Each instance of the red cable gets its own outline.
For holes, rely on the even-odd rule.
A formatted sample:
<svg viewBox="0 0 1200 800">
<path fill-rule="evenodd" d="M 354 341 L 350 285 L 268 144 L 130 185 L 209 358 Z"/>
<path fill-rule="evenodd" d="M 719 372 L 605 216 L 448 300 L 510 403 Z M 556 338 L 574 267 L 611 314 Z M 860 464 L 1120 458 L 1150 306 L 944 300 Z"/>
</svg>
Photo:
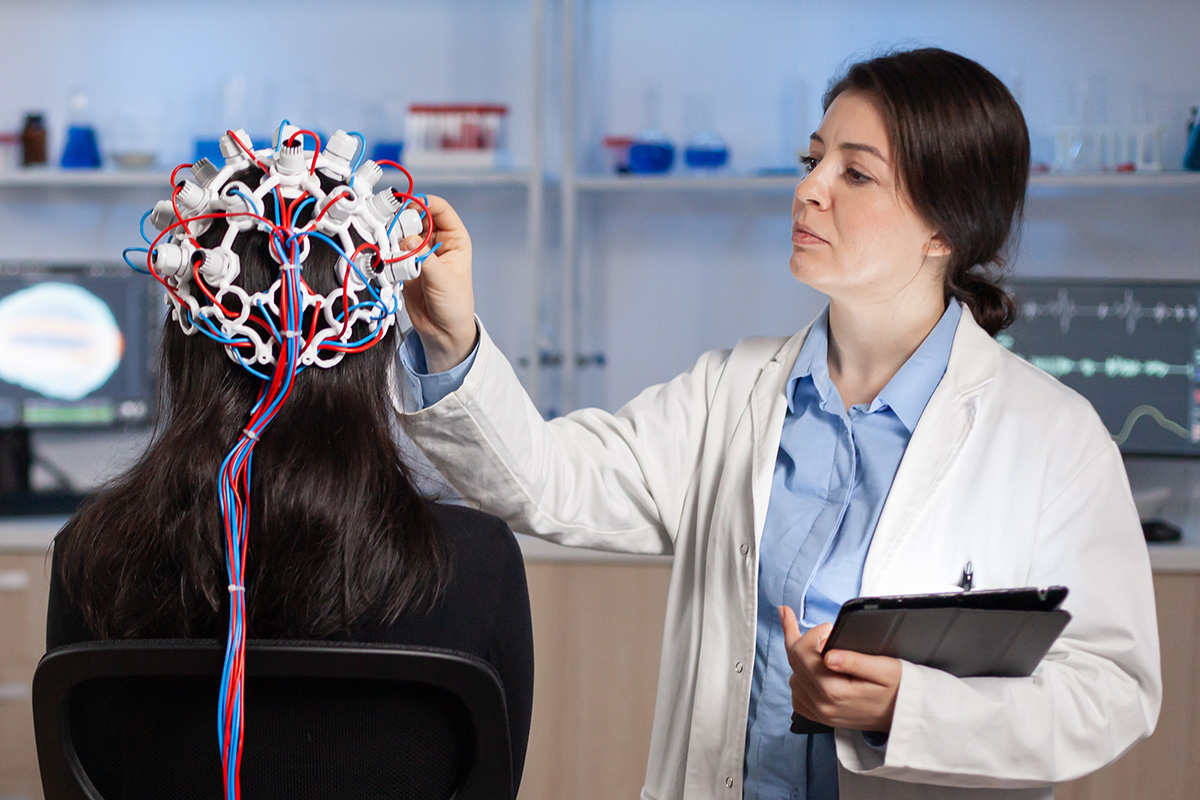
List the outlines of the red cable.
<svg viewBox="0 0 1200 800">
<path fill-rule="evenodd" d="M 233 314 L 219 302 L 198 273 L 199 263 L 193 258 L 192 272 L 194 281 L 210 301 L 214 305 L 221 310 L 224 315 L 228 318 L 238 316 Z"/>
<path fill-rule="evenodd" d="M 157 272 L 153 266 L 152 255 L 161 240 L 173 229 L 188 222 L 209 219 L 226 219 L 237 216 L 248 216 L 266 223 L 274 230 L 279 228 L 269 220 L 252 212 L 223 212 L 211 214 L 200 215 L 183 220 L 178 220 L 160 232 L 150 245 L 147 251 L 147 269 L 156 280 L 182 305 L 187 306 L 185 302 L 173 288 Z M 259 321 L 251 312 L 250 318 Z"/>
<path fill-rule="evenodd" d="M 345 190 L 336 195 L 330 200 L 310 224 L 311 225 L 315 226 L 338 200 L 349 197 L 349 194 Z"/>
<path fill-rule="evenodd" d="M 170 182 L 173 187 L 176 182 L 176 177 L 178 172 L 185 168 L 190 169 L 194 164 L 189 163 L 187 164 L 180 164 L 175 167 L 172 172 L 170 178 Z"/>
<path fill-rule="evenodd" d="M 321 300 L 318 299 L 315 304 L 312 318 L 310 328 L 303 347 L 300 351 L 299 355 L 303 355 L 312 343 L 322 304 Z"/>
<path fill-rule="evenodd" d="M 315 133 L 309 130 L 303 129 L 294 132 L 287 141 L 288 146 L 292 146 L 295 138 L 299 135 L 306 134 L 311 135 L 314 139 L 316 144 L 312 161 L 310 168 L 310 175 L 315 174 L 316 165 L 321 148 L 321 138 Z"/>
<path fill-rule="evenodd" d="M 228 129 L 225 131 L 264 173 L 269 173 L 269 169 L 262 163 L 251 149 L 247 148 L 240 138 L 236 136 L 232 130 Z"/>
<path fill-rule="evenodd" d="M 376 258 L 379 258 L 379 246 L 365 242 L 359 245 L 351 255 L 345 273 L 343 283 L 343 311 L 344 317 L 342 329 L 339 335 L 339 339 L 344 337 L 348 328 L 350 319 L 350 313 L 348 307 L 348 285 L 350 272 L 354 267 L 354 260 L 358 254 L 368 249 L 373 249 L 376 254 Z"/>
<path fill-rule="evenodd" d="M 414 184 L 411 173 L 399 163 L 389 159 L 376 160 L 376 164 L 383 166 L 390 166 L 402 172 L 406 177 L 408 181 L 408 188 L 405 193 L 406 194 L 411 192 Z"/>
<path fill-rule="evenodd" d="M 185 220 L 179 209 L 177 202 L 177 196 L 182 189 L 184 184 L 182 183 L 174 188 L 171 197 L 171 203 L 177 219 L 180 221 L 184 228 L 185 233 L 187 237 L 195 247 L 199 248 L 198 244 L 191 232 L 187 224 L 189 220 Z"/>
</svg>

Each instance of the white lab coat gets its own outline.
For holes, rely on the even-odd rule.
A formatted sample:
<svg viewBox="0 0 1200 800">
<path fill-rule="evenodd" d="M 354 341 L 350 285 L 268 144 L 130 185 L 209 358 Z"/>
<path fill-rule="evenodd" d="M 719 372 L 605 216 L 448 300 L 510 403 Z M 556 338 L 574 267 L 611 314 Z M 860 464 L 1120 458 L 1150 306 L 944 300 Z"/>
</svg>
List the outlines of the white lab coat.
<svg viewBox="0 0 1200 800">
<path fill-rule="evenodd" d="M 911 438 L 877 525 L 862 574 L 864 596 L 944 591 L 958 580 L 967 561 L 973 563 L 976 588 L 1067 585 L 1073 619 L 1033 677 L 961 679 L 905 661 L 889 741 L 883 750 L 872 749 L 856 731 L 836 731 L 841 797 L 869 800 L 962 798 L 1051 799 L 1053 783 L 1085 775 L 1112 761 L 1154 729 L 1161 700 L 1157 630 L 1149 561 L 1119 453 L 1094 411 L 1080 396 L 997 345 L 964 309 L 945 374 Z M 741 798 L 745 730 L 754 653 L 758 551 L 785 410 L 785 383 L 807 331 L 785 339 L 745 339 L 731 351 L 706 353 L 689 372 L 647 390 L 615 414 L 590 408 L 544 423 L 507 362 L 483 330 L 476 360 L 460 389 L 422 412 L 404 391 L 402 426 L 456 490 L 521 531 L 570 545 L 638 553 L 673 553 L 656 708 L 643 799 Z"/>
</svg>

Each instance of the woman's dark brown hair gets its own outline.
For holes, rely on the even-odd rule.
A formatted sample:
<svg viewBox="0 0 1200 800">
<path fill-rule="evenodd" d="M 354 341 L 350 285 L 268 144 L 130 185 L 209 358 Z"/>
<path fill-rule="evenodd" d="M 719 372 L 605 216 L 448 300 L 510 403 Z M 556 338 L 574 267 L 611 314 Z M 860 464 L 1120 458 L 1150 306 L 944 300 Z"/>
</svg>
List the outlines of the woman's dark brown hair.
<svg viewBox="0 0 1200 800">
<path fill-rule="evenodd" d="M 253 453 L 246 576 L 249 636 L 264 638 L 325 638 L 365 627 L 388 625 L 403 613 L 431 606 L 448 581 L 447 558 L 425 501 L 414 488 L 392 433 L 393 412 L 389 391 L 389 365 L 395 354 L 394 328 L 381 343 L 328 369 L 311 367 L 299 374 L 288 398 L 261 437 Z M 262 383 L 228 358 L 222 346 L 201 335 L 186 336 L 170 318 L 163 327 L 160 390 L 162 410 L 153 442 L 134 466 L 84 505 L 55 541 L 57 565 L 64 588 L 93 633 L 100 638 L 225 636 L 229 603 L 218 486 L 220 466 L 245 425 Z M 268 254 L 267 234 L 245 232 L 233 244 L 242 264 L 238 282 L 250 293 L 269 287 L 280 271 Z M 341 285 L 335 274 L 336 254 L 315 240 L 302 272 L 313 291 L 324 294 Z M 217 245 L 225 225 L 217 225 L 199 237 L 200 245 Z"/>
<path fill-rule="evenodd" d="M 1021 110 L 1004 84 L 981 65 L 960 55 L 933 47 L 891 54 L 854 64 L 823 96 L 825 111 L 842 92 L 859 92 L 875 102 L 885 121 L 898 178 L 918 214 L 935 230 L 951 250 L 945 281 L 946 298 L 954 297 L 969 308 L 979 325 L 993 336 L 1015 319 L 1015 303 L 1000 282 L 1006 246 L 1022 215 L 1029 168 L 1029 135 Z"/>
</svg>

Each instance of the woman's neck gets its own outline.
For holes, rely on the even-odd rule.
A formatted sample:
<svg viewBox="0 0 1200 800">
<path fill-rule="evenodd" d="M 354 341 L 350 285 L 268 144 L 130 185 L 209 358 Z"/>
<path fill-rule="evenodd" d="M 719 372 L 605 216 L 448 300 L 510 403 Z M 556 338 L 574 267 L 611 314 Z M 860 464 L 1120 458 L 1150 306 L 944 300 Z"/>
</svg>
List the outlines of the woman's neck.
<svg viewBox="0 0 1200 800">
<path fill-rule="evenodd" d="M 830 304 L 828 356 L 829 374 L 846 408 L 871 402 L 917 349 L 937 324 L 946 308 L 940 293 L 920 298 L 905 297 L 886 304 L 843 302 L 833 299 Z"/>
</svg>

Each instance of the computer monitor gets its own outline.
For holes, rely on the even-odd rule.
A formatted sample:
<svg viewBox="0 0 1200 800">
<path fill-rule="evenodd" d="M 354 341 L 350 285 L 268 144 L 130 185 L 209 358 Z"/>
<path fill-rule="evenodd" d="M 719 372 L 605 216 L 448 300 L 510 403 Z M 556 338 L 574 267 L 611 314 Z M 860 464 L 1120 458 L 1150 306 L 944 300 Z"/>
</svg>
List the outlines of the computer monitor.
<svg viewBox="0 0 1200 800">
<path fill-rule="evenodd" d="M 96 429 L 146 425 L 153 417 L 155 397 L 154 358 L 159 324 L 165 313 L 160 286 L 121 263 L 78 266 L 0 263 L 0 512 L 21 513 L 23 509 L 71 505 L 72 498 L 38 498 L 30 491 L 29 472 L 31 461 L 30 430 Z"/>
<path fill-rule="evenodd" d="M 1010 281 L 1009 287 L 1018 300 L 1019 319 L 996 338 L 1003 345 L 1082 394 L 1091 402 L 1124 454 L 1134 456 L 1200 457 L 1200 281 L 1046 280 L 1022 279 Z"/>
</svg>

